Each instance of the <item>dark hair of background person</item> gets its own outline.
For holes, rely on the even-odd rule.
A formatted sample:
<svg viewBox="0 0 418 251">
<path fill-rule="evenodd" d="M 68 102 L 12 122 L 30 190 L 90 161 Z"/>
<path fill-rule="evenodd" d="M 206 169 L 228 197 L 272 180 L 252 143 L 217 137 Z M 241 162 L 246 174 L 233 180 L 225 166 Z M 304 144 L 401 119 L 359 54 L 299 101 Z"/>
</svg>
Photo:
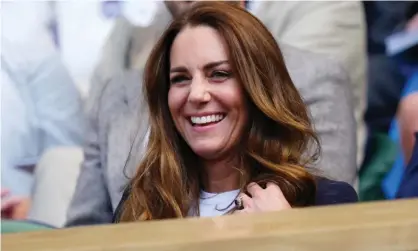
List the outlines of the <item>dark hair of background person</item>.
<svg viewBox="0 0 418 251">
<path fill-rule="evenodd" d="M 187 27 L 195 27 L 201 25 L 212 27 L 222 36 L 229 51 L 229 59 L 235 76 L 244 90 L 248 104 L 249 119 L 248 126 L 236 150 L 240 155 L 241 190 L 245 192 L 245 186 L 254 181 L 264 187 L 267 182 L 273 182 L 279 186 L 292 207 L 301 207 L 314 204 L 316 191 L 315 177 L 309 170 L 309 165 L 316 160 L 320 152 L 319 141 L 312 127 L 306 107 L 292 81 L 286 68 L 281 51 L 274 38 L 267 29 L 258 19 L 242 8 L 223 2 L 199 2 L 183 15 L 175 19 L 169 26 L 153 49 L 146 65 L 144 80 L 144 91 L 149 108 L 150 132 L 146 153 L 130 185 L 130 193 L 123 206 L 120 218 L 120 222 L 186 217 L 191 209 L 198 209 L 199 197 L 201 189 L 199 158 L 189 147 L 177 131 L 171 117 L 168 105 L 170 50 L 173 42 L 178 34 Z"/>
</svg>

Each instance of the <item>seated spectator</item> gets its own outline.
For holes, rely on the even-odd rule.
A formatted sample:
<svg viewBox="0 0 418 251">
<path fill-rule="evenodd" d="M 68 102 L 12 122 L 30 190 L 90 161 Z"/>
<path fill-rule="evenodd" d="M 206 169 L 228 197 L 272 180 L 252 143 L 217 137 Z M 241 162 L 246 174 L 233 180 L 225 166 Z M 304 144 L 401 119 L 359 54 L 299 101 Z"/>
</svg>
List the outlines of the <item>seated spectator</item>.
<svg viewBox="0 0 418 251">
<path fill-rule="evenodd" d="M 394 163 L 382 183 L 382 187 L 385 193 L 386 198 L 392 199 L 396 197 L 396 194 L 404 174 L 405 167 L 409 161 L 414 145 L 415 138 L 414 134 L 418 131 L 417 102 L 418 80 L 418 59 L 416 56 L 418 52 L 418 27 L 416 21 L 418 14 L 418 4 L 414 3 L 408 16 L 409 18 L 403 32 L 398 33 L 388 39 L 387 44 L 387 52 L 398 61 L 398 67 L 400 68 L 407 80 L 404 86 L 399 104 L 396 118 L 393 123 L 389 133 L 391 137 L 397 144 L 399 151 Z M 410 40 L 409 43 L 394 43 L 399 39 Z M 414 36 L 416 40 L 411 40 Z"/>
<path fill-rule="evenodd" d="M 410 17 L 409 12 L 416 3 L 413 1 L 363 1 L 365 9 L 367 21 L 368 49 L 368 88 L 367 109 L 365 118 L 370 136 L 377 133 L 388 133 L 393 119 L 396 113 L 398 104 L 402 94 L 402 90 L 406 80 L 399 68 L 398 63 L 386 54 L 386 39 L 395 32 L 403 28 L 403 27 Z"/>
<path fill-rule="evenodd" d="M 416 138 L 415 134 L 418 130 L 418 72 L 416 72 L 407 82 L 398 108 L 397 117 L 393 124 L 391 131 L 391 135 L 397 146 L 397 156 L 391 168 L 386 175 L 382 182 L 382 188 L 385 193 L 386 198 L 391 199 L 396 198 L 398 190 L 401 185 L 403 177 L 410 171 L 405 170 L 405 167 L 409 168 L 413 168 L 413 163 L 408 165 L 412 156 Z"/>
<path fill-rule="evenodd" d="M 139 162 L 143 158 L 144 146 L 147 141 L 148 120 L 148 111 L 142 99 L 141 88 L 142 73 L 131 70 L 118 74 L 102 83 L 96 83 L 97 89 L 92 95 L 93 99 L 89 111 L 89 122 L 86 147 L 84 151 L 85 159 L 81 169 L 75 193 L 68 212 L 68 226 L 104 223 L 111 222 L 113 213 L 117 206 L 128 182 L 135 172 Z M 352 113 L 352 105 L 347 76 L 338 63 L 320 55 L 296 49 L 290 46 L 282 44 L 281 48 L 287 68 L 294 83 L 300 92 L 312 118 L 315 129 L 321 142 L 322 154 L 315 166 L 328 176 L 338 180 L 353 183 L 356 174 L 355 153 L 355 122 Z M 130 44 L 137 40 L 131 39 Z M 136 57 L 131 54 L 128 58 Z"/>
<path fill-rule="evenodd" d="M 250 9 L 254 15 L 258 17 L 270 31 L 279 42 L 288 44 L 301 49 L 325 55 L 338 60 L 348 72 L 350 78 L 349 89 L 352 95 L 356 122 L 357 142 L 357 166 L 359 166 L 363 158 L 366 133 L 365 126 L 363 118 L 366 105 L 367 84 L 366 81 L 367 60 L 366 45 L 366 27 L 364 11 L 361 2 L 357 1 L 250 1 Z"/>
<path fill-rule="evenodd" d="M 417 11 L 418 5 L 414 2 L 365 2 L 366 9 L 368 14 L 369 36 L 369 89 L 368 111 L 365 116 L 369 127 L 369 137 L 365 160 L 359 175 L 360 179 L 359 195 L 361 200 L 367 201 L 371 200 L 394 199 L 400 183 L 405 166 L 404 156 L 401 152 L 400 145 L 407 145 L 407 160 L 412 152 L 415 130 L 414 125 L 414 106 L 409 104 L 409 95 L 417 90 L 418 77 L 416 73 L 417 63 L 416 52 L 418 48 L 411 38 L 415 35 L 413 13 Z M 393 116 L 398 109 L 397 120 Z"/>
<path fill-rule="evenodd" d="M 81 145 L 83 128 L 82 123 L 83 114 L 80 96 L 46 31 L 42 29 L 35 29 L 29 32 L 25 32 L 14 29 L 10 25 L 14 22 L 6 17 L 3 21 L 1 39 L 1 84 L 2 94 L 1 159 L 2 217 L 6 216 L 15 219 L 22 219 L 26 217 L 30 207 L 31 190 L 34 182 L 32 174 L 39 159 L 46 150 L 52 147 L 66 145 Z"/>
<path fill-rule="evenodd" d="M 214 216 L 232 213 L 252 213 L 285 210 L 295 207 L 353 202 L 357 199 L 355 190 L 346 183 L 334 181 L 315 175 L 310 169 L 318 154 L 319 142 L 310 121 L 307 109 L 288 73 L 280 50 L 273 36 L 259 20 L 241 8 L 220 2 L 204 2 L 195 4 L 190 11 L 174 20 L 154 47 L 146 65 L 144 81 L 145 95 L 149 109 L 150 135 L 145 155 L 127 189 L 115 221 L 136 221 L 195 216 Z"/>
</svg>

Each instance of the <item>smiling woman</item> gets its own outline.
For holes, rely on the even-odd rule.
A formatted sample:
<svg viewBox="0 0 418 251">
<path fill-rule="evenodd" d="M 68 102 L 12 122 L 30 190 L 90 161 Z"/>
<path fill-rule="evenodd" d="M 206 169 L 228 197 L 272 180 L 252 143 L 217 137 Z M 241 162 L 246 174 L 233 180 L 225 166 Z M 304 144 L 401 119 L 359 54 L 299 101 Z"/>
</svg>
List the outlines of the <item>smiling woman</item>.
<svg viewBox="0 0 418 251">
<path fill-rule="evenodd" d="M 356 194 L 348 184 L 328 180 L 314 175 L 309 169 L 319 152 L 319 143 L 308 116 L 307 110 L 287 71 L 280 49 L 273 37 L 260 21 L 240 7 L 223 2 L 201 2 L 194 5 L 190 11 L 173 21 L 154 48 L 147 63 L 144 81 L 144 90 L 149 108 L 151 129 L 146 154 L 127 190 L 116 213 L 115 221 L 130 221 L 185 217 L 190 216 L 213 216 L 236 212 L 243 213 L 274 211 L 296 207 L 356 201 Z"/>
</svg>

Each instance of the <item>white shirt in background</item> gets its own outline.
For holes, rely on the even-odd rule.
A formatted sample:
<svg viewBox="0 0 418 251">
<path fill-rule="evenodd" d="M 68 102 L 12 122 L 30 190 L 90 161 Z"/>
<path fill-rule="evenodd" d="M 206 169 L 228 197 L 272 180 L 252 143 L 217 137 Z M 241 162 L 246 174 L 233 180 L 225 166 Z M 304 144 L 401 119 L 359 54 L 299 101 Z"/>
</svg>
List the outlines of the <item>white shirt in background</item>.
<svg viewBox="0 0 418 251">
<path fill-rule="evenodd" d="M 1 160 L 1 187 L 11 190 L 12 195 L 30 196 L 33 180 L 31 173 L 23 170 L 21 166 L 31 166 L 36 164 L 41 156 L 48 148 L 56 146 L 73 146 L 82 144 L 83 128 L 83 113 L 80 95 L 61 60 L 47 29 L 42 22 L 38 23 L 28 14 L 27 18 L 18 18 L 20 8 L 25 13 L 31 13 L 28 9 L 32 4 L 25 2 L 20 2 L 15 5 L 11 2 L 2 6 L 1 61 Z M 26 23 L 31 29 L 25 28 Z"/>
</svg>

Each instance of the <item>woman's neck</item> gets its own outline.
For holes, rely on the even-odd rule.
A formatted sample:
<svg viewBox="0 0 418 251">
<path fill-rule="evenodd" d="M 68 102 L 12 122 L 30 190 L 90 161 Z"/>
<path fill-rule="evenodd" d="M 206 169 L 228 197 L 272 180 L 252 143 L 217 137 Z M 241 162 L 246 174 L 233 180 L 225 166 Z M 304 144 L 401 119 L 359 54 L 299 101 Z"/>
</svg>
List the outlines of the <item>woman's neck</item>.
<svg viewBox="0 0 418 251">
<path fill-rule="evenodd" d="M 204 172 L 202 178 L 205 191 L 211 193 L 219 193 L 239 189 L 240 173 L 237 167 L 236 167 L 229 161 L 208 161 L 204 163 Z"/>
</svg>

